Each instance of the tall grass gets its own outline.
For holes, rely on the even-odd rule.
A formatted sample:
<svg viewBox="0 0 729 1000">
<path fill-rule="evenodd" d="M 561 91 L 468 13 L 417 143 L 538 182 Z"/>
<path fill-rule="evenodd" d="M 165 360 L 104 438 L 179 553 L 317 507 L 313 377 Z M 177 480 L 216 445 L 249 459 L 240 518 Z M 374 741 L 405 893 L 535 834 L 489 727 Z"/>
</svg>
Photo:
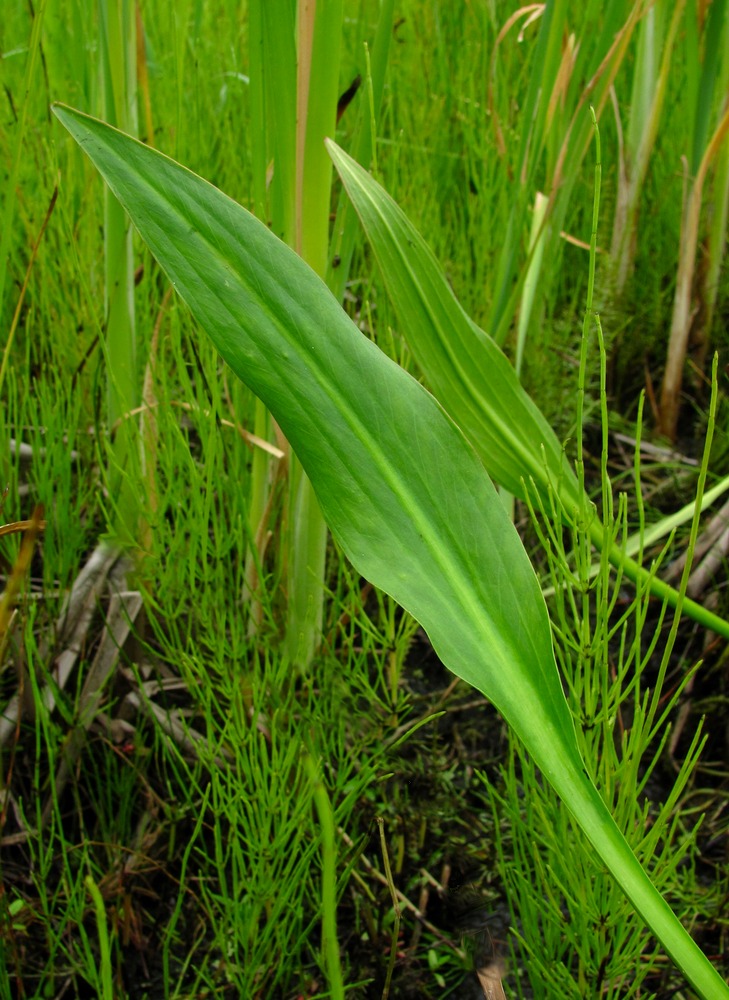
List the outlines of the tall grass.
<svg viewBox="0 0 729 1000">
<path fill-rule="evenodd" d="M 106 365 L 107 395 L 106 417 L 113 444 L 109 482 L 109 489 L 114 509 L 114 526 L 120 540 L 129 548 L 138 544 L 139 516 L 136 505 L 139 441 L 134 417 L 141 401 L 139 362 L 135 317 L 135 268 L 130 220 L 109 190 L 104 189 L 104 356 Z M 136 10 L 132 0 L 119 4 L 101 0 L 99 7 L 99 116 L 126 132 L 137 136 L 138 124 Z"/>
</svg>

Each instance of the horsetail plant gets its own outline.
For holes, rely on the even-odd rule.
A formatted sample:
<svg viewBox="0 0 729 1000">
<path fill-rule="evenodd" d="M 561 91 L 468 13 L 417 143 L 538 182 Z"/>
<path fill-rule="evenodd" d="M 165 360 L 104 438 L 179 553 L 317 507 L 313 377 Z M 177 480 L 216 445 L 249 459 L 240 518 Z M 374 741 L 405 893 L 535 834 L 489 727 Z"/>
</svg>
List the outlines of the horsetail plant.
<svg viewBox="0 0 729 1000">
<path fill-rule="evenodd" d="M 67 107 L 55 105 L 55 114 L 93 161 L 130 216 L 174 286 L 236 374 L 266 403 L 302 462 L 333 535 L 357 571 L 394 598 L 422 624 L 442 662 L 492 700 L 568 808 L 605 865 L 694 988 L 706 1000 L 729 996 L 729 990 L 649 879 L 629 847 L 585 769 L 553 654 L 549 619 L 539 585 L 520 540 L 479 458 L 457 425 L 425 389 L 363 336 L 312 270 L 253 216 L 187 169 L 111 127 Z M 532 421 L 544 424 L 535 408 Z"/>
</svg>

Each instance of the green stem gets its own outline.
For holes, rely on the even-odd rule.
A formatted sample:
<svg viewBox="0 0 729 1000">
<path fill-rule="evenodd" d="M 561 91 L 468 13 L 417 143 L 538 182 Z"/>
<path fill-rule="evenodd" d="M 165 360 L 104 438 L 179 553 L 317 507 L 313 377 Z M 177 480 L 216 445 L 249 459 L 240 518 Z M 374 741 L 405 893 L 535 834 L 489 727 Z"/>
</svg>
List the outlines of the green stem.
<svg viewBox="0 0 729 1000">
<path fill-rule="evenodd" d="M 87 875 L 84 880 L 84 884 L 90 895 L 94 904 L 99 945 L 99 970 L 101 978 L 102 994 L 101 1000 L 113 1000 L 114 994 L 113 989 L 110 946 L 105 905 L 100 890 L 91 876 Z"/>
<path fill-rule="evenodd" d="M 695 601 L 683 596 L 674 588 L 657 577 L 653 576 L 633 559 L 625 555 L 620 546 L 613 543 L 608 552 L 608 558 L 613 566 L 622 570 L 626 577 L 634 583 L 640 582 L 648 585 L 650 593 L 664 602 L 671 608 L 680 608 L 683 613 L 704 627 L 716 633 L 724 638 L 729 640 L 729 623 Z M 600 549 L 604 543 L 602 523 L 598 522 L 590 527 L 590 534 L 596 546 Z"/>
<path fill-rule="evenodd" d="M 729 998 L 729 988 L 682 925 L 665 900 L 657 890 L 628 845 L 599 794 L 585 773 L 577 773 L 562 758 L 558 771 L 549 776 L 550 783 L 568 806 L 572 814 L 639 914 L 662 944 L 677 966 L 704 1000 L 717 1000 Z"/>
<path fill-rule="evenodd" d="M 344 1000 L 344 988 L 337 932 L 336 912 L 337 908 L 336 891 L 336 847 L 334 813 L 330 799 L 318 770 L 311 757 L 307 753 L 304 759 L 305 769 L 313 787 L 314 803 L 318 814 L 321 832 L 322 854 L 322 945 L 330 990 L 329 996 L 335 1000 Z"/>
<path fill-rule="evenodd" d="M 335 132 L 343 11 L 342 0 L 321 0 L 316 4 L 299 6 L 297 30 L 297 97 L 295 235 L 294 248 L 320 277 L 325 277 L 329 242 L 329 214 L 332 165 L 323 140 Z M 312 486 L 293 454 L 290 469 L 290 518 L 286 646 L 292 662 L 306 670 L 321 640 L 325 585 L 325 562 L 328 531 Z"/>
<path fill-rule="evenodd" d="M 137 352 L 134 301 L 134 268 L 131 224 L 124 210 L 109 188 L 104 189 L 104 255 L 107 388 L 107 419 L 113 442 L 111 466 L 109 470 L 109 491 L 116 510 L 114 532 L 124 545 L 133 545 L 138 535 L 139 492 L 130 478 L 136 465 L 137 434 L 132 415 L 139 403 L 139 380 L 137 376 Z M 133 0 L 99 0 L 100 39 L 99 48 L 102 116 L 111 124 L 135 136 L 137 131 L 136 96 L 136 18 Z"/>
</svg>

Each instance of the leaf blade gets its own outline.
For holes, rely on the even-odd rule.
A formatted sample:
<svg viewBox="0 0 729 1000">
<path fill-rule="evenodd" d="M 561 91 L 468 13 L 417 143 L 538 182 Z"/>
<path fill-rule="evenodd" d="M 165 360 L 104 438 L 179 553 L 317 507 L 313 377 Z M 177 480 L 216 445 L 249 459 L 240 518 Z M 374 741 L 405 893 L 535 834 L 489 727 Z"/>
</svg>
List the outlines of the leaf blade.
<svg viewBox="0 0 729 1000">
<path fill-rule="evenodd" d="M 511 365 L 493 339 L 473 323 L 460 306 L 431 250 L 400 208 L 360 165 L 330 140 L 326 143 L 336 168 L 361 221 L 406 334 L 409 345 L 432 390 L 473 445 L 490 475 L 516 496 L 524 497 L 523 479 L 533 479 L 545 502 L 550 484 L 559 488 L 568 509 L 579 504 L 579 486 L 553 430 L 521 385 Z"/>
<path fill-rule="evenodd" d="M 454 671 L 485 692 L 508 718 L 525 701 L 547 701 L 559 731 L 573 727 L 551 652 L 549 622 L 538 584 L 519 539 L 475 453 L 433 397 L 361 334 L 308 266 L 252 216 L 213 187 L 163 155 L 80 113 L 56 107 L 54 112 L 82 144 L 101 171 L 177 289 L 231 367 L 269 407 L 304 464 L 334 534 L 357 569 L 405 606 L 422 623 Z M 479 665 L 485 647 L 496 665 L 487 675 Z M 509 664 L 512 658 L 520 665 L 518 683 Z"/>
<path fill-rule="evenodd" d="M 666 948 L 704 996 L 729 996 L 729 992 L 648 879 L 583 769 L 573 725 L 554 662 L 548 617 L 538 583 L 514 528 L 473 449 L 436 400 L 357 330 L 317 276 L 264 226 L 216 189 L 158 152 L 81 113 L 56 105 L 53 112 L 90 156 L 178 290 L 231 367 L 270 406 L 313 482 L 330 528 L 357 569 L 401 603 L 422 623 L 446 666 L 484 692 L 504 715 Z"/>
</svg>

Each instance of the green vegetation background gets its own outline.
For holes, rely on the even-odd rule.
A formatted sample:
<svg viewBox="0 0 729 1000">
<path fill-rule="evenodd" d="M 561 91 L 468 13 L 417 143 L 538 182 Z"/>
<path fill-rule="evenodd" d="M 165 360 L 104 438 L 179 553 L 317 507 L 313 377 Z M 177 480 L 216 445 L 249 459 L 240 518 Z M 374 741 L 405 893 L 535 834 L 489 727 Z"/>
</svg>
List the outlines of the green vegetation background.
<svg viewBox="0 0 729 1000">
<path fill-rule="evenodd" d="M 146 605 L 63 784 L 61 774 L 104 618 L 98 613 L 68 686 L 54 688 L 55 632 L 65 594 L 113 518 L 116 498 L 106 485 L 102 182 L 49 116 L 53 99 L 93 113 L 98 107 L 96 7 L 81 0 L 7 5 L 0 26 L 0 155 L 4 185 L 2 331 L 15 333 L 4 356 L 0 404 L 5 522 L 24 520 L 40 502 L 48 520 L 31 567 L 31 586 L 0 666 L 3 704 L 24 677 L 31 708 L 1 751 L 0 996 L 327 996 L 320 933 L 320 837 L 303 747 L 324 764 L 323 774 L 339 833 L 339 932 L 349 996 L 382 997 L 387 956 L 397 949 L 392 996 L 479 996 L 475 972 L 497 955 L 509 958 L 506 989 L 525 996 L 667 996 L 676 983 L 652 943 L 600 881 L 604 907 L 579 894 L 595 875 L 582 842 L 527 768 L 489 707 L 442 672 L 414 623 L 353 575 L 335 549 L 330 550 L 324 647 L 307 677 L 293 676 L 279 655 L 281 565 L 266 563 L 262 629 L 253 640 L 243 599 L 250 447 L 239 430 L 253 427 L 253 402 L 195 330 L 146 252 L 137 246 L 135 305 L 142 367 L 156 330 L 157 506 L 137 580 Z M 409 0 L 397 5 L 377 151 L 380 179 L 429 242 L 469 316 L 489 329 L 513 203 L 549 182 L 550 153 L 521 191 L 516 151 L 525 134 L 523 107 L 534 71 L 536 24 L 498 37 L 513 9 L 503 3 Z M 246 4 L 142 3 L 152 135 L 140 134 L 242 203 L 253 205 Z M 617 430 L 632 435 L 640 390 L 659 386 L 665 361 L 676 279 L 694 78 L 681 34 L 668 78 L 665 108 L 641 193 L 634 273 L 619 297 L 613 293 L 607 253 L 598 255 L 598 293 L 606 337 L 611 418 Z M 688 711 L 714 719 L 704 767 L 687 780 L 655 855 L 677 859 L 664 888 L 688 924 L 694 920 L 713 959 L 726 953 L 726 670 L 721 650 L 708 648 L 706 680 Z M 594 166 L 589 153 L 575 168 L 561 239 L 551 240 L 528 330 L 522 379 L 562 439 L 574 437 L 576 373 L 586 286 Z M 345 303 L 368 336 L 417 375 L 368 252 L 359 246 Z M 729 283 L 723 269 L 711 327 L 690 364 L 677 446 L 692 460 L 700 455 L 708 397 L 704 359 L 711 349 L 725 350 Z M 671 512 L 692 498 L 695 468 L 663 456 L 645 473 L 651 518 Z M 366 72 L 362 43 L 372 40 L 378 4 L 347 3 L 340 90 Z M 601 118 L 603 177 L 600 248 L 607 252 L 616 205 L 621 134 L 609 109 Z M 600 5 L 561 5 L 566 43 L 586 46 L 599 35 Z M 669 795 L 679 763 L 695 753 L 689 737 L 685 745 L 663 750 L 650 793 L 659 802 Z M 382 817 L 395 881 L 405 898 L 399 941 L 389 890 L 371 871 L 385 871 L 375 818 Z M 546 900 L 537 869 L 556 871 L 560 843 L 580 873 Z M 599 453 L 598 358 L 595 352 L 584 434 Z M 525 510 L 516 514 L 545 583 L 551 567 Z M 702 637 L 687 629 L 673 681 L 704 654 Z M 615 102 L 627 114 L 636 63 L 632 53 L 615 80 Z M 726 421 L 722 395 L 711 469 L 726 472 Z M 31 90 L 26 87 L 32 25 L 43 7 L 45 18 Z M 345 147 L 360 114 L 361 93 L 339 122 L 338 139 Z M 616 485 L 633 478 L 631 455 L 611 468 Z M 18 556 L 19 541 L 2 539 L 6 576 Z M 518 828 L 543 847 L 542 858 L 526 856 Z M 42 687 L 55 691 L 55 711 L 42 708 Z M 444 710 L 405 741 L 406 729 Z M 515 242 L 525 266 L 528 231 Z M 559 913 L 572 913 L 572 932 L 559 925 Z M 563 633 L 570 609 L 556 608 Z M 53 212 L 32 258 L 49 207 Z"/>
</svg>

